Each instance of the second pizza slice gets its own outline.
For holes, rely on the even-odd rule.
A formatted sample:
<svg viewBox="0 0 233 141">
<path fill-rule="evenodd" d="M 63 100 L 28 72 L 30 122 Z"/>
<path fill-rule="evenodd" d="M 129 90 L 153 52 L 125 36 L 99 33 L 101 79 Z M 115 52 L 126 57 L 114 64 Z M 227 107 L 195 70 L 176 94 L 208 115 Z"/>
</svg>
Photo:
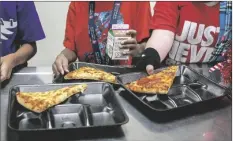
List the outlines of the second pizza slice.
<svg viewBox="0 0 233 141">
<path fill-rule="evenodd" d="M 112 83 L 116 83 L 116 76 L 112 75 L 112 74 L 99 69 L 94 68 L 90 67 L 81 67 L 78 69 L 70 72 L 64 76 L 64 79 L 68 80 L 79 79 L 98 80 Z"/>
<path fill-rule="evenodd" d="M 132 82 L 131 83 L 126 85 L 127 88 L 134 92 L 140 93 L 153 94 L 167 94 L 169 90 L 172 85 L 178 69 L 178 66 L 170 66 L 158 73 L 145 77 L 142 78 L 136 81 Z"/>
</svg>

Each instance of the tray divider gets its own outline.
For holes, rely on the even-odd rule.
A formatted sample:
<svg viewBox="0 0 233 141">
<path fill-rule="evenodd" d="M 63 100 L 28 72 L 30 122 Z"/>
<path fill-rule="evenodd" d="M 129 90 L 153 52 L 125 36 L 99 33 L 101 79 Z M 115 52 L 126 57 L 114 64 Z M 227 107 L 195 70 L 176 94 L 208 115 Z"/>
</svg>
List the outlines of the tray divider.
<svg viewBox="0 0 233 141">
<path fill-rule="evenodd" d="M 47 124 L 47 128 L 50 129 L 54 128 L 52 126 L 50 114 L 50 111 L 47 111 L 46 114 L 48 120 Z"/>
<path fill-rule="evenodd" d="M 178 106 L 174 100 L 168 96 L 168 100 L 170 100 L 174 107 L 177 108 Z"/>
<path fill-rule="evenodd" d="M 90 117 L 92 114 L 90 110 L 90 105 L 85 105 L 87 104 L 83 105 L 84 112 L 85 122 L 84 124 L 86 124 L 84 125 L 88 127 L 93 125 L 93 122 L 91 118 L 93 117 Z"/>
<path fill-rule="evenodd" d="M 187 86 L 188 89 L 201 101 L 203 101 L 201 97 L 191 88 L 189 87 L 191 86 Z"/>
</svg>

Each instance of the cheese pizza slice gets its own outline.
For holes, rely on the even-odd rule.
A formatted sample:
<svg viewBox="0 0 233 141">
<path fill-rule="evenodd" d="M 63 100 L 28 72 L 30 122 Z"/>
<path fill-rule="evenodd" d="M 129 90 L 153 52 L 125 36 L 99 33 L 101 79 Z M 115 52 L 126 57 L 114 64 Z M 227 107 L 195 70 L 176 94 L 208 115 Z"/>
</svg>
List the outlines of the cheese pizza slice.
<svg viewBox="0 0 233 141">
<path fill-rule="evenodd" d="M 88 67 L 81 67 L 78 69 L 70 72 L 64 76 L 64 79 L 68 80 L 73 79 L 81 79 L 98 80 L 112 83 L 116 83 L 116 76 L 112 75 L 112 74 L 99 69 Z"/>
<path fill-rule="evenodd" d="M 20 104 L 24 107 L 34 112 L 39 113 L 40 113 L 46 110 L 51 107 L 56 105 L 64 101 L 71 96 L 75 94 L 82 93 L 84 92 L 87 87 L 87 85 L 85 84 L 80 84 L 78 85 L 74 85 L 65 87 L 60 89 L 43 92 L 17 92 L 16 95 L 17 100 L 19 104 Z"/>
<path fill-rule="evenodd" d="M 150 94 L 167 94 L 169 90 L 173 83 L 175 76 L 176 78 L 176 73 L 178 69 L 178 66 L 171 66 L 159 72 L 146 77 L 144 77 L 136 81 L 132 82 L 131 83 L 126 85 L 127 88 L 134 92 Z"/>
</svg>

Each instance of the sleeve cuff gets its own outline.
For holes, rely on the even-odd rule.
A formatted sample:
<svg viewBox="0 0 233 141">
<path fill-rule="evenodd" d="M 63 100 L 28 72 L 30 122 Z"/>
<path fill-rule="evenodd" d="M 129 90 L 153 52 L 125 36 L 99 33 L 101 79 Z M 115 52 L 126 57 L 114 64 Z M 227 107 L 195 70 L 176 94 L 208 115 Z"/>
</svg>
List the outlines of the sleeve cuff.
<svg viewBox="0 0 233 141">
<path fill-rule="evenodd" d="M 76 52 L 75 46 L 71 43 L 69 42 L 64 42 L 63 44 L 65 48 L 67 48 L 75 52 Z"/>
</svg>

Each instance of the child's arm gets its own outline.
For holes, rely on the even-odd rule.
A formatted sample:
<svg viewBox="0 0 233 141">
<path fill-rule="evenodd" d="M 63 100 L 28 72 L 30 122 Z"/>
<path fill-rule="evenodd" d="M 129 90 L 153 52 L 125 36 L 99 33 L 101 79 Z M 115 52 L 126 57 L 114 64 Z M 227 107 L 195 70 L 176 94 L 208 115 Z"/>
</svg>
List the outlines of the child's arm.
<svg viewBox="0 0 233 141">
<path fill-rule="evenodd" d="M 45 35 L 40 22 L 35 6 L 33 2 L 16 2 L 17 6 L 17 34 L 15 38 L 15 42 L 20 45 L 19 49 L 14 53 L 9 54 L 5 56 L 1 57 L 1 63 L 0 61 L 1 69 L 1 79 L 0 77 L 1 82 L 7 79 L 9 79 L 13 68 L 18 65 L 25 63 L 35 55 L 37 51 L 36 42 L 37 41 L 42 39 L 45 38 Z"/>
</svg>

